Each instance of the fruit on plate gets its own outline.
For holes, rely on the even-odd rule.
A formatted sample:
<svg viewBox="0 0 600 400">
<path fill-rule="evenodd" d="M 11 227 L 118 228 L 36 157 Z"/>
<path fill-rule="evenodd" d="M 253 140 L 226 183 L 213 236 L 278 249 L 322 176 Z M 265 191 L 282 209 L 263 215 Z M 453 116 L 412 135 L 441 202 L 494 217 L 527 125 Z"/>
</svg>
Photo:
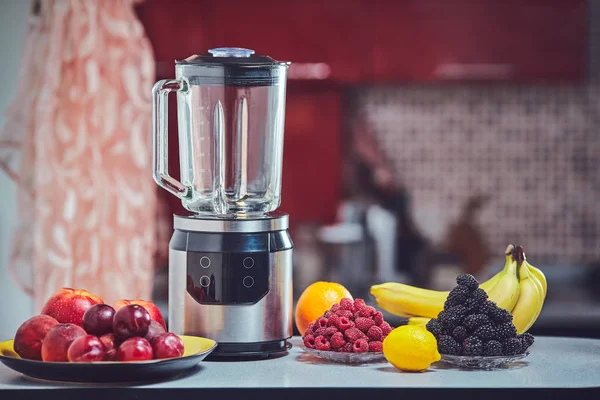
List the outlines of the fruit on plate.
<svg viewBox="0 0 600 400">
<path fill-rule="evenodd" d="M 437 348 L 436 338 L 428 331 L 424 328 L 419 326 L 404 325 L 397 328 L 390 332 L 383 342 L 383 353 L 387 360 L 395 367 L 403 371 L 422 371 L 427 369 L 432 363 L 440 360 L 441 358 Z"/>
<path fill-rule="evenodd" d="M 382 342 L 392 329 L 390 325 L 385 321 L 381 312 L 377 312 L 373 307 L 366 305 L 363 299 L 352 300 L 348 298 L 342 298 L 339 303 L 332 305 L 330 309 L 309 324 L 302 339 L 305 347 L 325 351 L 345 352 L 352 353 L 382 352 Z"/>
<path fill-rule="evenodd" d="M 118 343 L 119 343 L 116 337 L 113 333 L 107 333 L 99 337 L 99 339 L 102 343 L 106 351 L 116 350 L 118 347 Z"/>
<path fill-rule="evenodd" d="M 92 335 L 99 336 L 113 331 L 113 318 L 115 311 L 110 305 L 104 304 L 96 304 L 89 308 L 85 313 L 83 317 L 83 327 L 86 331 L 88 333 Z"/>
<path fill-rule="evenodd" d="M 547 284 L 546 279 L 542 271 L 528 263 L 522 246 L 509 245 L 505 252 L 505 265 L 502 271 L 478 287 L 479 296 L 487 294 L 490 301 L 494 302 L 498 307 L 510 311 L 514 315 L 517 328 L 519 334 L 524 333 L 531 327 L 541 312 L 547 291 Z M 409 318 L 409 324 L 419 325 L 424 322 L 424 318 L 435 318 L 447 306 L 462 304 L 467 299 L 470 287 L 460 285 L 449 292 L 443 292 L 428 290 L 393 282 L 378 285 L 371 286 L 371 292 L 376 299 L 378 306 L 393 314 Z M 472 298 L 465 303 L 467 308 L 471 308 L 476 300 Z"/>
<path fill-rule="evenodd" d="M 304 335 L 310 323 L 316 320 L 321 316 L 335 304 L 339 303 L 341 299 L 346 298 L 352 300 L 352 296 L 346 288 L 339 283 L 319 281 L 308 286 L 301 295 L 298 300 L 295 311 L 295 323 L 301 335 Z"/>
<path fill-rule="evenodd" d="M 158 322 L 166 331 L 167 328 L 163 317 L 159 309 L 153 302 L 144 300 L 127 300 L 123 299 L 125 300 L 120 300 L 115 303 L 114 309 L 118 311 L 121 308 L 127 305 L 134 304 L 140 305 L 146 309 L 150 315 L 151 319 Z"/>
<path fill-rule="evenodd" d="M 62 288 L 52 295 L 46 302 L 42 309 L 41 314 L 49 315 L 54 318 L 60 323 L 71 323 L 81 327 L 84 314 L 92 305 L 104 303 L 101 298 L 92 294 L 85 290 L 74 289 L 70 288 Z"/>
<path fill-rule="evenodd" d="M 150 325 L 151 319 L 150 315 L 144 307 L 136 304 L 130 304 L 119 309 L 115 314 L 113 320 L 113 331 L 117 338 L 122 340 L 133 337 L 144 337 L 147 333 Z"/>
<path fill-rule="evenodd" d="M 102 342 L 99 338 L 93 335 L 87 335 L 79 337 L 72 342 L 67 351 L 68 361 L 73 362 L 87 362 L 104 361 L 106 352 Z"/>
<path fill-rule="evenodd" d="M 371 293 L 375 298 L 378 306 L 392 314 L 407 318 L 417 316 L 421 317 L 434 318 L 443 310 L 446 299 L 450 296 L 451 292 L 430 290 L 394 282 L 389 282 L 371 286 Z M 516 275 L 517 265 L 511 256 L 515 246 L 509 245 L 505 252 L 506 259 L 505 268 L 480 286 L 488 294 L 491 301 L 495 301 L 500 307 L 510 310 L 514 307 L 519 295 L 519 283 Z M 459 300 L 463 297 L 465 293 L 455 292 L 451 295 Z"/>
<path fill-rule="evenodd" d="M 499 356 L 514 355 L 524 353 L 534 341 L 533 335 L 527 334 L 519 335 L 513 321 L 513 315 L 508 310 L 501 308 L 495 303 L 487 299 L 487 294 L 480 288 L 476 279 L 472 275 L 464 274 L 458 276 L 456 280 L 458 285 L 451 291 L 444 306 L 444 310 L 426 324 L 426 329 L 434 335 L 437 341 L 438 350 L 442 354 L 472 356 Z"/>
<path fill-rule="evenodd" d="M 182 340 L 176 335 L 172 333 L 164 333 L 154 338 L 154 339 L 151 343 L 155 360 L 156 359 L 161 359 L 181 357 L 184 352 L 184 345 Z"/>
<path fill-rule="evenodd" d="M 161 324 L 156 321 L 152 320 L 150 323 L 148 331 L 146 335 L 145 334 L 145 339 L 149 341 L 152 345 L 153 340 L 158 336 L 162 334 L 166 333 L 166 331 Z"/>
<path fill-rule="evenodd" d="M 64 362 L 68 361 L 68 350 L 73 341 L 79 337 L 87 335 L 86 334 L 85 330 L 79 326 L 71 323 L 59 323 L 51 328 L 44 339 L 42 346 L 42 360 L 47 361 Z"/>
<path fill-rule="evenodd" d="M 117 351 L 117 357 L 118 361 L 140 361 L 149 360 L 153 359 L 153 351 L 152 347 L 149 342 L 145 339 L 140 337 L 131 337 L 123 342 L 119 347 Z"/>
<path fill-rule="evenodd" d="M 13 346 L 14 350 L 21 358 L 35 360 L 42 360 L 42 343 L 48 332 L 52 327 L 58 324 L 57 320 L 47 315 L 37 315 L 24 322 L 18 329 L 15 336 Z"/>
</svg>

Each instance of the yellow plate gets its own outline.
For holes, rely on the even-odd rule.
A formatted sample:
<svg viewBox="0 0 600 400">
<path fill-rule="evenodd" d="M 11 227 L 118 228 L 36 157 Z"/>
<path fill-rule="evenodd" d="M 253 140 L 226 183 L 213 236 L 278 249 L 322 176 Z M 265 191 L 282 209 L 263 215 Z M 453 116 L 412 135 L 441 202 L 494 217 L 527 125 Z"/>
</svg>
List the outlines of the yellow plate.
<svg viewBox="0 0 600 400">
<path fill-rule="evenodd" d="M 181 335 L 180 337 L 184 343 L 184 356 L 176 358 L 129 362 L 95 362 L 81 363 L 59 362 L 45 362 L 20 358 L 13 350 L 13 339 L 0 343 L 0 361 L 11 369 L 29 376 L 40 379 L 79 382 L 102 382 L 135 381 L 154 379 L 161 379 L 182 373 L 194 367 L 214 350 L 218 346 L 215 341 L 207 338 Z"/>
</svg>

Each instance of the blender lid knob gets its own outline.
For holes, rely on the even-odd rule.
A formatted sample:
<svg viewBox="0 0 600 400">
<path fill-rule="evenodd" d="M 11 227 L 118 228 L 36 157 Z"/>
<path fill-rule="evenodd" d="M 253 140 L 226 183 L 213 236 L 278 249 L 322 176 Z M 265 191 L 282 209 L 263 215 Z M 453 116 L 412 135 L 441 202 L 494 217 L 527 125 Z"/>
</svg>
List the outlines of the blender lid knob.
<svg viewBox="0 0 600 400">
<path fill-rule="evenodd" d="M 212 54 L 213 57 L 249 57 L 256 52 L 250 49 L 243 48 L 229 47 L 224 47 L 220 48 L 214 48 L 207 51 Z"/>
</svg>

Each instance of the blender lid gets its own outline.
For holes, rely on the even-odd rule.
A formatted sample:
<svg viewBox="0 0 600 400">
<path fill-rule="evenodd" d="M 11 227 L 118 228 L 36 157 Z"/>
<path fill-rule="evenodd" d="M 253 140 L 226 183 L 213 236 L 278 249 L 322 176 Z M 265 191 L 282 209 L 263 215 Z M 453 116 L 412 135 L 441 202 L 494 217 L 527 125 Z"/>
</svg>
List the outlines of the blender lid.
<svg viewBox="0 0 600 400">
<path fill-rule="evenodd" d="M 213 66 L 221 65 L 226 66 L 243 66 L 250 67 L 254 66 L 258 67 L 265 66 L 286 66 L 291 63 L 278 61 L 268 56 L 256 55 L 254 50 L 250 49 L 233 47 L 212 48 L 205 54 L 196 54 L 181 60 L 176 60 L 176 64 L 185 64 Z"/>
<path fill-rule="evenodd" d="M 242 48 L 217 48 L 209 50 L 207 54 L 194 55 L 182 60 L 176 60 L 176 68 L 181 70 L 182 76 L 186 77 L 191 85 L 206 86 L 274 86 L 284 84 L 287 68 L 290 63 L 277 61 L 268 56 L 255 55 L 254 50 Z"/>
</svg>

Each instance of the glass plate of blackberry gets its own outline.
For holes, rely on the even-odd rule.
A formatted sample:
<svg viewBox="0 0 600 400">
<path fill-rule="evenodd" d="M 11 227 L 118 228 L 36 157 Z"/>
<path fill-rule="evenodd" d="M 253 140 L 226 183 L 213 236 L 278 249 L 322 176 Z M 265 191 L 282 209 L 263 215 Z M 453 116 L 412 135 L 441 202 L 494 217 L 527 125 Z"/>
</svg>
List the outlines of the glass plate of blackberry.
<svg viewBox="0 0 600 400">
<path fill-rule="evenodd" d="M 523 359 L 529 355 L 529 351 L 522 354 L 506 356 L 461 356 L 442 354 L 441 357 L 441 361 L 457 367 L 469 369 L 478 369 L 487 370 L 500 369 L 506 367 L 507 364 Z"/>
<path fill-rule="evenodd" d="M 358 353 L 346 352 L 326 351 L 308 348 L 304 344 L 300 344 L 300 347 L 307 353 L 312 355 L 335 363 L 352 364 L 363 364 L 385 362 L 386 358 L 382 352 L 370 352 Z"/>
</svg>

